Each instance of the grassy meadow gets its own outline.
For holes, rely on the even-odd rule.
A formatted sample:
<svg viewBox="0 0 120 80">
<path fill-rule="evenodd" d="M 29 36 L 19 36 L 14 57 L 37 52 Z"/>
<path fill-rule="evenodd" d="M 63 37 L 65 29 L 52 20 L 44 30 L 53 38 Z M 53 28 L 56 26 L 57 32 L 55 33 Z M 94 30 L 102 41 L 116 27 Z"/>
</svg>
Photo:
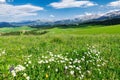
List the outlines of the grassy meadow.
<svg viewBox="0 0 120 80">
<path fill-rule="evenodd" d="M 120 80 L 120 25 L 103 26 L 103 25 L 88 25 L 85 27 L 79 27 L 71 28 L 73 27 L 66 28 L 58 27 L 47 29 L 41 29 L 27 27 L 11 28 L 0 28 L 0 35 L 1 33 L 0 40 L 0 80 Z M 19 35 L 11 35 L 15 32 L 20 32 Z M 10 34 L 8 35 L 3 35 L 5 34 Z"/>
</svg>

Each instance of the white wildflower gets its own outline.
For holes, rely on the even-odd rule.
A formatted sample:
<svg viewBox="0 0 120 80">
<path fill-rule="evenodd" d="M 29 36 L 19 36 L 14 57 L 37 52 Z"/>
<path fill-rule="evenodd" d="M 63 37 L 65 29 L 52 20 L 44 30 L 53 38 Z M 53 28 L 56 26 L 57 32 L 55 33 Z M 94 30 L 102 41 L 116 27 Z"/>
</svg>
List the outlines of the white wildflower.
<svg viewBox="0 0 120 80">
<path fill-rule="evenodd" d="M 83 61 L 86 59 L 82 58 L 80 59 Z"/>
<path fill-rule="evenodd" d="M 62 60 L 59 62 L 63 63 L 66 62 Z"/>
<path fill-rule="evenodd" d="M 47 59 L 45 62 L 46 63 L 48 63 Z"/>
<path fill-rule="evenodd" d="M 27 77 L 27 74 L 25 73 L 22 75 L 25 77 Z"/>
<path fill-rule="evenodd" d="M 82 79 L 84 76 L 85 75 L 81 75 Z"/>
<path fill-rule="evenodd" d="M 72 64 L 72 62 L 69 62 L 69 64 Z"/>
<path fill-rule="evenodd" d="M 29 64 L 31 64 L 31 61 L 28 61 Z"/>
<path fill-rule="evenodd" d="M 80 68 L 78 67 L 75 68 L 78 70 L 80 70 Z"/>
<path fill-rule="evenodd" d="M 58 69 L 55 69 L 56 72 L 58 72 Z"/>
<path fill-rule="evenodd" d="M 23 65 L 19 65 L 15 67 L 15 71 L 17 72 L 25 70 L 25 67 L 21 66 Z"/>
<path fill-rule="evenodd" d="M 98 67 L 102 66 L 98 64 L 97 67 Z"/>
<path fill-rule="evenodd" d="M 81 71 L 78 72 L 81 74 Z"/>
<path fill-rule="evenodd" d="M 68 66 L 71 68 L 73 68 L 73 66 L 71 65 Z"/>
<path fill-rule="evenodd" d="M 26 64 L 26 68 L 27 67 L 30 65 Z"/>
<path fill-rule="evenodd" d="M 73 75 L 74 75 L 74 71 L 70 71 L 70 74 Z"/>
<path fill-rule="evenodd" d="M 51 52 L 50 55 L 51 56 L 53 57 L 54 56 Z"/>
<path fill-rule="evenodd" d="M 16 74 L 15 70 L 12 70 L 11 72 L 14 78 L 16 75 Z"/>
<path fill-rule="evenodd" d="M 44 58 L 44 56 L 41 57 Z"/>
<path fill-rule="evenodd" d="M 74 61 L 72 60 L 74 59 L 70 58 L 71 61 Z"/>
<path fill-rule="evenodd" d="M 30 77 L 28 76 L 25 78 L 28 80 L 30 80 Z"/>
<path fill-rule="evenodd" d="M 66 67 L 65 65 L 65 69 L 68 69 L 67 65 Z"/>
<path fill-rule="evenodd" d="M 50 66 L 47 67 L 50 68 Z"/>
<path fill-rule="evenodd" d="M 25 61 L 24 64 L 27 64 Z"/>
<path fill-rule="evenodd" d="M 3 49 L 2 54 L 5 54 L 5 50 L 4 51 Z"/>
</svg>

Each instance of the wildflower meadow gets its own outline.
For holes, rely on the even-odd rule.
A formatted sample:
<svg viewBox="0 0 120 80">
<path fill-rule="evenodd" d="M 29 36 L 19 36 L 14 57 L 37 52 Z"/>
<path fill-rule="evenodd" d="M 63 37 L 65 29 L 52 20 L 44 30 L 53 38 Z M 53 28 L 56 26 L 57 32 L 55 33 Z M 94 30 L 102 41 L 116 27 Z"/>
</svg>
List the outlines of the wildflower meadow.
<svg viewBox="0 0 120 80">
<path fill-rule="evenodd" d="M 115 33 L 119 30 L 116 27 L 116 30 L 112 29 L 112 30 L 107 27 L 107 29 L 97 28 L 88 28 L 83 31 L 86 31 L 86 34 L 78 31 L 82 31 L 82 28 L 72 29 L 55 29 L 57 28 L 49 29 L 45 29 L 48 30 L 48 33 L 43 35 L 26 35 L 6 36 L 1 36 L 0 39 L 0 80 L 120 80 L 120 37 L 119 33 Z M 90 32 L 88 33 L 87 34 L 87 29 Z M 90 30 L 93 29 L 94 33 Z"/>
</svg>

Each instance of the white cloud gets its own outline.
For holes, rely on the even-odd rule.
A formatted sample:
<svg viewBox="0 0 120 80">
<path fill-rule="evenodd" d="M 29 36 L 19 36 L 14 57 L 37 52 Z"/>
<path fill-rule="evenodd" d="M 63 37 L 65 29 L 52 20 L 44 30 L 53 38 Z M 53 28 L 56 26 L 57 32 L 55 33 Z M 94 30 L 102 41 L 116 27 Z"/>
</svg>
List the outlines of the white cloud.
<svg viewBox="0 0 120 80">
<path fill-rule="evenodd" d="M 54 2 L 49 5 L 57 9 L 62 8 L 66 8 L 79 7 L 88 7 L 98 5 L 96 3 L 89 1 L 85 0 L 81 1 L 73 0 L 63 0 L 60 2 Z"/>
<path fill-rule="evenodd" d="M 52 18 L 56 17 L 54 15 L 50 15 L 51 19 Z"/>
<path fill-rule="evenodd" d="M 0 3 L 5 3 L 7 1 L 5 0 L 0 0 Z"/>
<path fill-rule="evenodd" d="M 23 18 L 24 21 L 25 17 L 32 16 L 37 16 L 37 11 L 44 10 L 42 7 L 34 6 L 29 4 L 23 5 L 18 5 L 14 6 L 16 5 L 12 5 L 5 3 L 0 3 L 0 21 L 10 20 L 13 21 L 13 19 L 19 20 L 19 18 Z"/>
<path fill-rule="evenodd" d="M 75 14 L 75 18 L 78 18 L 84 20 L 94 19 L 98 18 L 104 14 L 105 13 L 93 13 L 85 12 L 84 14 L 76 15 Z"/>
<path fill-rule="evenodd" d="M 109 6 L 114 7 L 120 7 L 120 0 L 118 0 L 116 1 L 111 2 L 107 5 Z"/>
</svg>

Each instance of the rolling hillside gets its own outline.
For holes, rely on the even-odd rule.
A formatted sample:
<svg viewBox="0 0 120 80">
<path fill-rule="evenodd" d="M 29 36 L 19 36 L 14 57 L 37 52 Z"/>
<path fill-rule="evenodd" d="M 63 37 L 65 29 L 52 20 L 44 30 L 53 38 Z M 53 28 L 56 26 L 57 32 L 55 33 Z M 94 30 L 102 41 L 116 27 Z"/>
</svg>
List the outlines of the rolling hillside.
<svg viewBox="0 0 120 80">
<path fill-rule="evenodd" d="M 84 25 L 83 27 L 79 26 L 71 26 L 70 28 L 70 25 L 67 29 L 67 27 L 59 27 L 61 26 L 57 27 L 55 27 L 48 29 L 50 28 L 46 29 L 48 28 L 33 28 L 24 26 L 22 27 L 8 28 L 0 28 L 0 33 L 4 33 L 2 34 L 8 33 L 8 34 L 16 32 L 21 32 L 19 31 L 23 32 L 25 31 L 26 32 L 30 32 L 34 31 L 34 33 L 36 33 L 42 31 L 48 31 L 47 35 L 48 34 L 49 35 L 53 35 L 57 34 L 55 35 L 60 34 L 70 34 L 68 35 L 73 34 L 79 35 L 86 34 L 120 34 L 120 25 L 113 25 L 109 26 L 97 25 Z"/>
<path fill-rule="evenodd" d="M 119 65 L 120 61 L 120 53 L 119 55 L 120 49 L 120 25 L 104 26 L 97 25 L 93 26 L 89 25 L 86 27 L 76 27 L 72 28 L 68 27 L 69 28 L 60 27 L 56 27 L 48 29 L 41 29 L 35 28 L 36 30 L 33 28 L 28 27 L 12 28 L 0 28 L 0 32 L 4 32 L 5 36 L 0 36 L 0 80 L 24 80 L 26 76 L 30 78 L 32 80 L 37 80 L 35 79 L 42 80 L 48 79 L 53 80 L 103 80 L 119 80 L 120 69 Z M 22 35 L 18 34 L 14 36 L 13 37 L 14 32 L 24 31 L 29 30 L 30 32 L 34 31 L 36 33 L 28 35 L 27 32 L 22 33 Z M 42 31 L 47 31 L 46 33 L 38 35 L 34 34 Z"/>
</svg>

